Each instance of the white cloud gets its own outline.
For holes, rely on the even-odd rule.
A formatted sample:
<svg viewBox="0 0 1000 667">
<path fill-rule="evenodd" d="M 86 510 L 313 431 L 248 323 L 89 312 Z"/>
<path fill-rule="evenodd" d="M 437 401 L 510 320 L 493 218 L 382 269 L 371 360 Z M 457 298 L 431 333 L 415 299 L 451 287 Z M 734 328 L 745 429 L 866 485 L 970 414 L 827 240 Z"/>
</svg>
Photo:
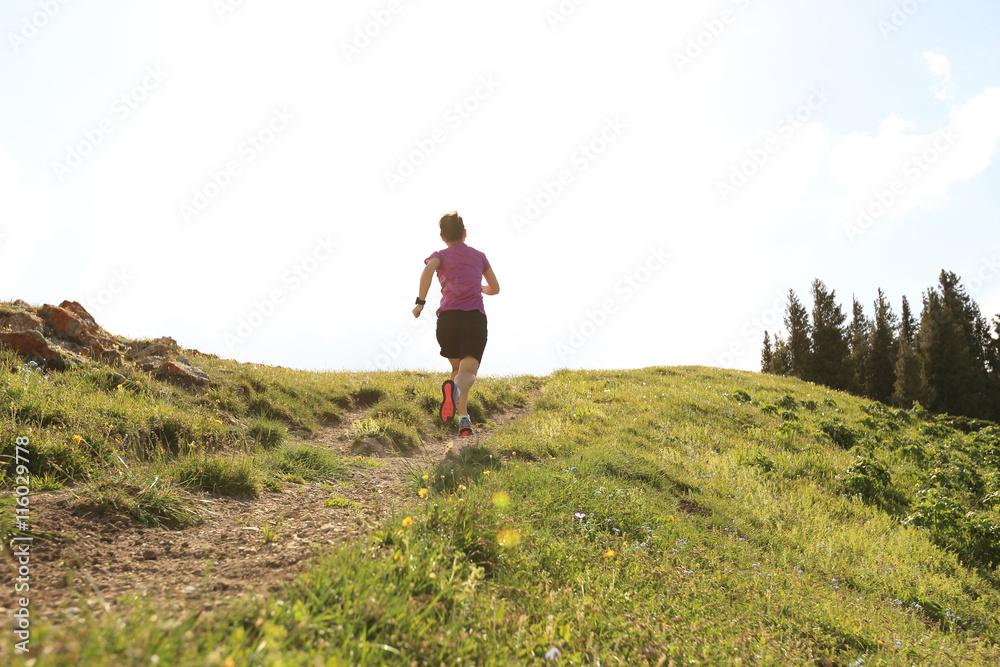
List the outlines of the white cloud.
<svg viewBox="0 0 1000 667">
<path fill-rule="evenodd" d="M 860 131 L 852 133 L 830 152 L 831 164 L 830 173 L 845 193 L 839 205 L 833 209 L 839 224 L 852 223 L 859 215 L 858 208 L 880 210 L 876 202 L 884 204 L 885 212 L 872 216 L 879 220 L 897 217 L 921 207 L 933 207 L 943 199 L 952 185 L 967 181 L 983 171 L 990 165 L 1000 139 L 1000 88 L 990 88 L 978 96 L 951 110 L 950 121 L 945 127 L 926 133 L 918 133 L 916 124 L 892 113 L 882 121 L 874 137 Z"/>
<path fill-rule="evenodd" d="M 951 70 L 949 60 L 945 55 L 928 51 L 922 54 L 924 60 L 928 65 L 930 73 L 941 80 L 933 88 L 935 98 L 939 100 L 951 100 L 955 97 L 951 80 Z"/>
</svg>

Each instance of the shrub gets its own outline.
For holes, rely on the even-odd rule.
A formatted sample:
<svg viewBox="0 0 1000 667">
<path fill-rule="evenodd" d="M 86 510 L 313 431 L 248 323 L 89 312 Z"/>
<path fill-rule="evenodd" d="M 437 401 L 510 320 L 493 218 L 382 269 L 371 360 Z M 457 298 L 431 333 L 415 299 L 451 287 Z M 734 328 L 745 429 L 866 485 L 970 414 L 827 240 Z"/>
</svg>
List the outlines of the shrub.
<svg viewBox="0 0 1000 667">
<path fill-rule="evenodd" d="M 855 445 L 856 441 L 856 435 L 848 426 L 838 421 L 832 422 L 823 422 L 818 430 L 829 437 L 834 444 L 843 449 L 849 449 Z"/>
<path fill-rule="evenodd" d="M 752 398 L 750 394 L 744 390 L 738 390 L 732 394 L 732 398 L 738 402 L 744 402 L 748 403 L 751 402 Z"/>
<path fill-rule="evenodd" d="M 859 494 L 869 502 L 882 496 L 891 483 L 891 476 L 888 468 L 873 458 L 866 456 L 859 456 L 846 470 L 844 481 L 846 490 L 852 494 Z"/>
<path fill-rule="evenodd" d="M 785 394 L 777 403 L 778 407 L 784 408 L 786 410 L 792 410 L 796 409 L 799 405 L 798 401 L 794 397 L 789 394 Z"/>
</svg>

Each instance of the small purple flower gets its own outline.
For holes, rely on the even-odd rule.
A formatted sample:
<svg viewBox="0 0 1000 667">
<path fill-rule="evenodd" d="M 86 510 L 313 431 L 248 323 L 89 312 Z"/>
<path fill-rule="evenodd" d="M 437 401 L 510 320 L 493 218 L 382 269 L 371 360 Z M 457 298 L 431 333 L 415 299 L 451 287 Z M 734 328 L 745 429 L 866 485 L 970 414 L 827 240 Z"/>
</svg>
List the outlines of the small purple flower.
<svg viewBox="0 0 1000 667">
<path fill-rule="evenodd" d="M 586 514 L 582 513 L 575 513 L 574 516 L 578 519 L 584 519 L 586 516 Z"/>
<path fill-rule="evenodd" d="M 559 657 L 560 652 L 558 648 L 552 646 L 545 654 L 545 659 L 548 661 L 557 661 Z"/>
</svg>

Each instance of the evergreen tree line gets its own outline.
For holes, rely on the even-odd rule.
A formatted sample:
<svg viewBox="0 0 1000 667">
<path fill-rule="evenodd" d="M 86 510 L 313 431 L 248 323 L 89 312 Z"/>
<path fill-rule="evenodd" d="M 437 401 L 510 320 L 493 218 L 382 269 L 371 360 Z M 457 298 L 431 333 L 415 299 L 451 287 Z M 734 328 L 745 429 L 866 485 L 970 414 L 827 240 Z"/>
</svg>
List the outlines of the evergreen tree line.
<svg viewBox="0 0 1000 667">
<path fill-rule="evenodd" d="M 916 402 L 931 411 L 1000 422 L 1000 314 L 989 323 L 954 273 L 942 271 L 937 285 L 925 291 L 918 320 L 904 295 L 899 317 L 880 288 L 869 319 L 862 304 L 854 297 L 850 322 L 836 299 L 836 293 L 818 279 L 811 284 L 813 307 L 811 316 L 794 291 L 790 289 L 784 320 L 786 334 L 772 339 L 766 331 L 762 356 L 762 372 L 795 377 L 908 409 Z"/>
</svg>

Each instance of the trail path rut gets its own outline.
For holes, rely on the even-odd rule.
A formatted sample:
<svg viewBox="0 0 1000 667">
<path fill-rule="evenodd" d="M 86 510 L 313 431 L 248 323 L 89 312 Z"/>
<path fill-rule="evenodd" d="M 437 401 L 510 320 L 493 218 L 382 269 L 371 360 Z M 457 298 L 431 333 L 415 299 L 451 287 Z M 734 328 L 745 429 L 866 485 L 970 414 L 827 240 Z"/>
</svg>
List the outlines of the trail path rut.
<svg viewBox="0 0 1000 667">
<path fill-rule="evenodd" d="M 157 608 L 176 613 L 188 610 L 210 611 L 228 606 L 238 597 L 274 593 L 308 563 L 310 555 L 349 540 L 357 540 L 393 512 L 398 513 L 420 502 L 408 484 L 408 470 L 432 468 L 455 448 L 486 443 L 498 429 L 528 414 L 536 396 L 525 407 L 492 416 L 494 429 L 479 426 L 471 438 L 426 436 L 420 450 L 411 454 L 377 457 L 378 467 L 352 467 L 353 476 L 347 480 L 299 484 L 285 483 L 281 493 L 262 492 L 259 498 L 244 500 L 198 493 L 194 497 L 195 510 L 203 520 L 202 524 L 176 531 L 147 528 L 121 516 L 93 516 L 66 490 L 31 495 L 32 529 L 63 535 L 57 539 L 36 540 L 31 547 L 31 599 L 33 616 L 66 623 L 81 616 L 84 605 L 96 613 L 124 609 L 123 599 L 131 594 L 147 595 Z M 360 407 L 349 412 L 340 425 L 322 428 L 302 443 L 332 451 L 342 457 L 351 459 L 349 427 L 368 411 Z M 0 594 L 0 616 L 15 608 L 14 586 L 5 586 Z M 277 540 L 265 544 L 263 536 L 264 521 L 272 523 L 281 516 Z M 329 507 L 324 502 L 332 498 L 342 498 L 349 507 Z M 14 566 L 6 556 L 11 573 Z"/>
</svg>

